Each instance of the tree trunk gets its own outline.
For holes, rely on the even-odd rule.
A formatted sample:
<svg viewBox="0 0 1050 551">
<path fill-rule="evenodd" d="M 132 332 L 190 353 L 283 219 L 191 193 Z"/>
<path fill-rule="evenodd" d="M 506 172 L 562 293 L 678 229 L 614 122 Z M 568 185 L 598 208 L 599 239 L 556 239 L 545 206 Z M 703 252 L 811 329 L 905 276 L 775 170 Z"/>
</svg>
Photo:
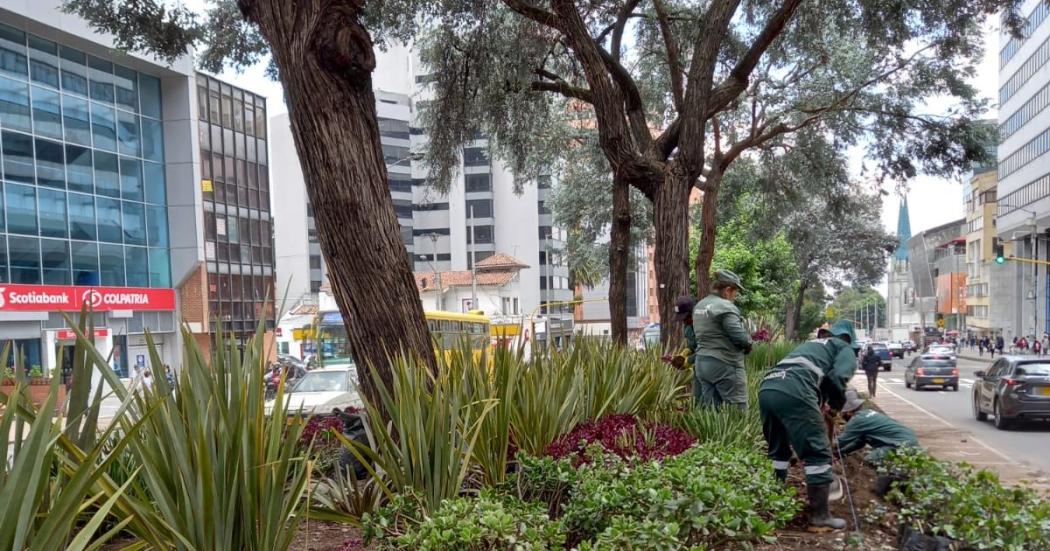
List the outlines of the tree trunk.
<svg viewBox="0 0 1050 551">
<path fill-rule="evenodd" d="M 423 311 L 388 190 L 387 173 L 381 147 L 371 76 L 375 63 L 372 40 L 360 20 L 363 0 L 238 0 L 244 16 L 256 24 L 270 46 L 279 73 L 289 111 L 292 132 L 315 216 L 321 248 L 329 267 L 329 280 L 346 326 L 363 394 L 378 405 L 377 382 L 390 385 L 389 355 L 402 352 L 416 356 L 433 371 L 436 366 Z"/>
<path fill-rule="evenodd" d="M 614 176 L 612 192 L 613 214 L 610 234 L 609 261 L 610 272 L 609 279 L 609 307 L 612 339 L 614 343 L 627 346 L 627 276 L 631 251 L 630 235 L 631 221 L 630 196 L 630 185 L 618 176 Z"/>
<path fill-rule="evenodd" d="M 790 341 L 798 340 L 801 320 L 801 314 L 803 306 L 805 294 L 808 288 L 808 284 L 803 280 L 801 280 L 795 297 L 788 304 L 787 313 L 785 323 L 785 338 Z"/>
<path fill-rule="evenodd" d="M 701 220 L 701 233 L 695 267 L 697 284 L 697 293 L 700 298 L 708 293 L 710 286 L 710 271 L 716 244 L 717 230 L 717 200 L 722 176 L 721 172 L 712 170 L 702 199 Z"/>
<path fill-rule="evenodd" d="M 654 197 L 654 233 L 655 243 L 654 260 L 661 327 L 661 340 L 665 345 L 678 342 L 681 336 L 681 327 L 673 322 L 675 301 L 678 297 L 689 294 L 689 271 L 688 248 L 689 209 L 688 200 L 692 185 L 686 177 L 672 172 L 657 190 Z"/>
</svg>

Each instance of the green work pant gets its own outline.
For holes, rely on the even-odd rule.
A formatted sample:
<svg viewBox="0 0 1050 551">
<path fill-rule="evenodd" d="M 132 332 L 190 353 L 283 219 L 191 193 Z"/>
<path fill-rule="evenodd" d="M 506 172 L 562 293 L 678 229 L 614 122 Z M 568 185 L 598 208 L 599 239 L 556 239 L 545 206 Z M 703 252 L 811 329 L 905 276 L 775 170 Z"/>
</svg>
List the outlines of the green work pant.
<svg viewBox="0 0 1050 551">
<path fill-rule="evenodd" d="M 793 451 L 804 463 L 804 469 L 807 485 L 819 485 L 831 483 L 833 479 L 831 468 L 832 457 L 824 420 L 816 399 L 804 399 L 793 394 L 779 390 L 767 380 L 759 391 L 758 399 L 764 435 L 775 470 L 784 470 L 788 468 Z"/>
<path fill-rule="evenodd" d="M 743 368 L 712 358 L 697 355 L 694 369 L 693 390 L 695 405 L 709 407 L 718 407 L 729 403 L 746 411 L 748 404 L 748 399 L 746 373 Z"/>
</svg>

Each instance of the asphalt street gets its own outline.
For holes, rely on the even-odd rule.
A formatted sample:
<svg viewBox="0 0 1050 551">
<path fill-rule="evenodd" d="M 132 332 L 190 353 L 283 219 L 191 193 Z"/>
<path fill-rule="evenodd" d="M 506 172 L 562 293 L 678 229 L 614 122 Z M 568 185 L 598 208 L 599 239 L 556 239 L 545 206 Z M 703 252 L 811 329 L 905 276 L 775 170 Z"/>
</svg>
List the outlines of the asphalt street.
<svg viewBox="0 0 1050 551">
<path fill-rule="evenodd" d="M 904 368 L 915 355 L 894 360 L 892 370 L 879 372 L 879 392 L 890 392 L 940 418 L 958 429 L 960 436 L 970 435 L 1019 463 L 1045 471 L 1050 471 L 1050 423 L 1029 423 L 1020 425 L 1006 431 L 997 430 L 989 421 L 979 422 L 974 417 L 972 407 L 972 392 L 975 379 L 974 372 L 988 368 L 992 360 L 978 361 L 962 358 L 957 361 L 960 374 L 959 391 L 941 390 L 935 387 L 923 390 L 907 389 L 904 383 Z M 864 374 L 857 373 L 863 380 Z"/>
</svg>

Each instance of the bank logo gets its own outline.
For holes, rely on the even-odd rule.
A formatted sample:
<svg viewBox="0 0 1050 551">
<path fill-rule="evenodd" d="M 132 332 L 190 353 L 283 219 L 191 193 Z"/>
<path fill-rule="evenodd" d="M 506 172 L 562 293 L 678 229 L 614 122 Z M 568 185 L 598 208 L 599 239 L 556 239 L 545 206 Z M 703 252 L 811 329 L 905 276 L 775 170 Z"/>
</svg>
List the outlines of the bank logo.
<svg viewBox="0 0 1050 551">
<path fill-rule="evenodd" d="M 89 289 L 91 290 L 85 291 L 81 298 L 82 302 L 88 304 L 93 308 L 97 308 L 101 306 L 103 301 L 102 295 L 99 291 L 94 289 Z"/>
<path fill-rule="evenodd" d="M 0 287 L 0 308 L 4 308 L 6 305 L 6 287 Z"/>
</svg>

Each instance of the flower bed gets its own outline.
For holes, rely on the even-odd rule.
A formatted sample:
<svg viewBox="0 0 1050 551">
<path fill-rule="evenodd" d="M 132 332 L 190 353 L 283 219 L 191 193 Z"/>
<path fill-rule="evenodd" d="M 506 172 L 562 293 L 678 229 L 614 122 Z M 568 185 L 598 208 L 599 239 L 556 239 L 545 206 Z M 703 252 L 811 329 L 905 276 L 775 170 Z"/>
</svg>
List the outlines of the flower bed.
<svg viewBox="0 0 1050 551">
<path fill-rule="evenodd" d="M 589 445 L 597 444 L 610 453 L 624 459 L 659 460 L 681 454 L 697 441 L 685 431 L 669 425 L 642 421 L 631 415 L 610 415 L 597 420 L 579 424 L 572 431 L 559 437 L 547 447 L 546 452 L 548 456 L 558 459 L 570 457 L 576 465 L 587 462 L 584 452 Z"/>
</svg>

